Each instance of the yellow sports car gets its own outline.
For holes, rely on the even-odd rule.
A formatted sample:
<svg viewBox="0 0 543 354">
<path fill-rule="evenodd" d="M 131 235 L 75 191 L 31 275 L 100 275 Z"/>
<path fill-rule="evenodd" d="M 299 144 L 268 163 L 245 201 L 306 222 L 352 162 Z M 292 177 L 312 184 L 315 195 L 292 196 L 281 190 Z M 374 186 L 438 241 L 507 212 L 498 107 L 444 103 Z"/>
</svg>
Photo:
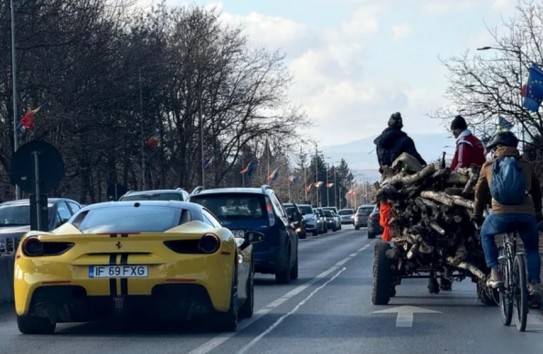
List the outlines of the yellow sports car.
<svg viewBox="0 0 543 354">
<path fill-rule="evenodd" d="M 52 333 L 59 322 L 83 322 L 118 316 L 159 317 L 166 319 L 187 319 L 202 315 L 211 315 L 217 329 L 234 331 L 239 317 L 252 317 L 254 292 L 253 285 L 254 273 L 251 244 L 262 240 L 263 234 L 256 232 L 246 232 L 242 238 L 235 237 L 229 229 L 222 227 L 217 219 L 206 208 L 194 203 L 173 201 L 99 202 L 83 208 L 62 226 L 50 232 L 31 231 L 23 237 L 17 249 L 14 273 L 15 303 L 19 330 L 23 333 Z"/>
</svg>

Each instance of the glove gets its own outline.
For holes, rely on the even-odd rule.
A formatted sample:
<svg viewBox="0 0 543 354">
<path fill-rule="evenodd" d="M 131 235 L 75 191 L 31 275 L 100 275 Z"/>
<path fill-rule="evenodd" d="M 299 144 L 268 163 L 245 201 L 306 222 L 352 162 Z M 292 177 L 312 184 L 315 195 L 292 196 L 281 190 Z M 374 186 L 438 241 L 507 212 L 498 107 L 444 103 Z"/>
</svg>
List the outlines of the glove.
<svg viewBox="0 0 543 354">
<path fill-rule="evenodd" d="M 471 218 L 472 222 L 473 222 L 478 226 L 480 227 L 483 223 L 484 221 L 484 217 L 481 215 L 473 215 Z"/>
</svg>

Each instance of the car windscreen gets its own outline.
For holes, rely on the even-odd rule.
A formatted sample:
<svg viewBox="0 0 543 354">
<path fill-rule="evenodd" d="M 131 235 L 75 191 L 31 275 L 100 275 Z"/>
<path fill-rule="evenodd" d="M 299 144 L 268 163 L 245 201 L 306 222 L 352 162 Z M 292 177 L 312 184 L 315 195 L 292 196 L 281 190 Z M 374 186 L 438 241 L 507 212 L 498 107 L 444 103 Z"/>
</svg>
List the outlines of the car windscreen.
<svg viewBox="0 0 543 354">
<path fill-rule="evenodd" d="M 118 207 L 108 207 L 92 209 L 79 214 L 73 219 L 72 224 L 85 233 L 110 233 L 151 232 L 162 232 L 172 228 L 180 224 L 182 209 L 163 206 L 142 206 L 136 207 L 132 205 Z"/>
<path fill-rule="evenodd" d="M 253 195 L 245 193 L 219 193 L 221 194 L 195 196 L 191 196 L 190 201 L 200 204 L 208 209 L 220 220 L 251 219 L 267 219 L 266 205 L 265 204 L 263 195 Z"/>
<path fill-rule="evenodd" d="M 360 208 L 357 210 L 357 214 L 366 216 L 370 214 L 374 209 L 373 205 L 372 207 L 366 207 Z"/>
<path fill-rule="evenodd" d="M 333 215 L 332 211 L 328 210 L 325 210 L 323 211 L 325 216 L 328 217 L 333 217 Z"/>
<path fill-rule="evenodd" d="M 311 206 L 303 205 L 299 205 L 299 208 L 303 215 L 310 214 L 314 213 L 313 212 L 313 210 Z"/>
<path fill-rule="evenodd" d="M 178 193 L 174 193 L 164 192 L 164 193 L 136 194 L 129 194 L 121 197 L 119 201 L 128 201 L 149 200 L 178 200 L 183 201 L 182 196 Z"/>
<path fill-rule="evenodd" d="M 339 213 L 339 215 L 352 215 L 353 213 L 353 211 L 351 210 L 341 210 L 337 213 Z"/>
<path fill-rule="evenodd" d="M 30 206 L 27 204 L 15 204 L 11 205 L 6 205 L 0 206 L 0 226 L 8 226 L 29 225 L 31 224 L 30 219 Z M 48 202 L 49 213 L 51 213 L 53 204 Z"/>
</svg>

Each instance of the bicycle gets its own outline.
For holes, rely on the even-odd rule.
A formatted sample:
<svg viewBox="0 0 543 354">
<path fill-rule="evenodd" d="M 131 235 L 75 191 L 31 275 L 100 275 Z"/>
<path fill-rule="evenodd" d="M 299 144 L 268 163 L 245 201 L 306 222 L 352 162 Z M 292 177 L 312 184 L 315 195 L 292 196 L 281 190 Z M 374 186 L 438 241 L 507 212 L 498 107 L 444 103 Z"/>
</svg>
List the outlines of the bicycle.
<svg viewBox="0 0 543 354">
<path fill-rule="evenodd" d="M 517 250 L 517 241 L 519 236 L 517 231 L 502 234 L 503 238 L 501 247 L 499 249 L 499 256 L 498 258 L 503 276 L 503 287 L 498 288 L 501 318 L 504 325 L 508 327 L 511 323 L 514 309 L 516 314 L 516 327 L 518 331 L 522 332 L 526 329 L 528 309 L 528 299 L 526 257 L 525 252 Z"/>
</svg>

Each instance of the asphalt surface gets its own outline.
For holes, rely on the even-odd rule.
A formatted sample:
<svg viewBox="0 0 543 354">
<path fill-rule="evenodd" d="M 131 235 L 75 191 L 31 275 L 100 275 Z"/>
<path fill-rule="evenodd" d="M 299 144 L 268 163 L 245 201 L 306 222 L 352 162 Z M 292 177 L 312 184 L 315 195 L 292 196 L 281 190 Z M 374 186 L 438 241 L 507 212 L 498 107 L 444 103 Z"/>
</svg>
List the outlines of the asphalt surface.
<svg viewBox="0 0 543 354">
<path fill-rule="evenodd" d="M 453 283 L 452 291 L 428 295 L 426 279 L 405 279 L 397 289 L 397 295 L 385 306 L 375 306 L 371 302 L 373 251 L 374 240 L 368 240 L 365 228 L 358 231 L 348 227 L 341 231 L 309 238 L 300 241 L 300 278 L 287 285 L 276 285 L 273 276 L 256 274 L 255 315 L 250 319 L 241 320 L 235 333 L 216 333 L 191 324 L 165 324 L 159 320 L 142 323 L 116 324 L 107 322 L 59 324 L 54 335 L 23 335 L 18 332 L 12 306 L 0 306 L 0 353 L 128 353 L 370 353 L 543 353 L 543 311 L 530 311 L 527 331 L 518 333 L 514 326 L 504 327 L 501 322 L 498 307 L 483 306 L 477 299 L 474 284 L 468 279 Z"/>
</svg>

